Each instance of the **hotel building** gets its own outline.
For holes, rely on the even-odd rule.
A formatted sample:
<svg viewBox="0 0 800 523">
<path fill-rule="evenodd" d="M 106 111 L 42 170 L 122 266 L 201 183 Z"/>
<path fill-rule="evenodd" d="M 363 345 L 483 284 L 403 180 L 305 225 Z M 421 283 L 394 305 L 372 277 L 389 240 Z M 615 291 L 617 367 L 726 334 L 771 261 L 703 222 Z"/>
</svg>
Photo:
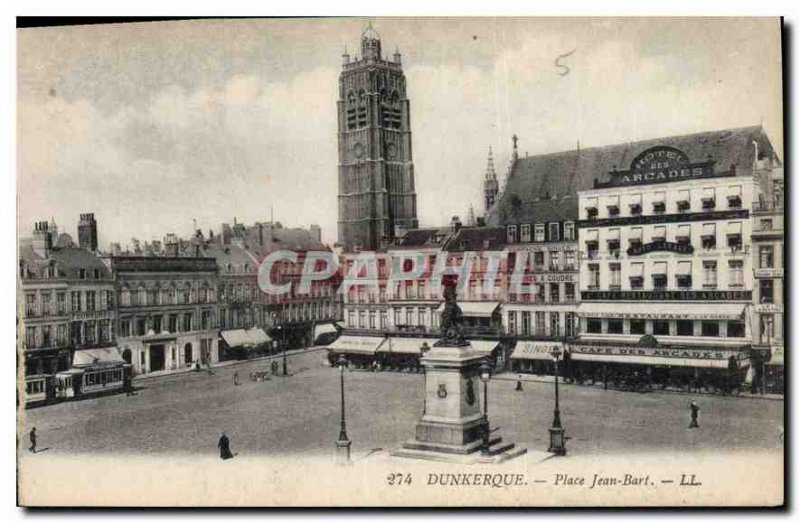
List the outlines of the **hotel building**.
<svg viewBox="0 0 800 523">
<path fill-rule="evenodd" d="M 581 304 L 577 310 L 581 324 L 579 339 L 570 347 L 571 373 L 578 375 L 612 372 L 625 375 L 640 374 L 660 383 L 716 385 L 727 389 L 748 376 L 753 325 L 749 310 L 753 300 L 753 275 L 751 246 L 751 213 L 758 186 L 754 174 L 760 160 L 775 155 L 762 128 L 755 127 L 677 137 L 606 148 L 605 162 L 595 164 L 596 176 L 592 188 L 579 191 L 579 244 L 581 248 L 580 281 Z"/>
</svg>

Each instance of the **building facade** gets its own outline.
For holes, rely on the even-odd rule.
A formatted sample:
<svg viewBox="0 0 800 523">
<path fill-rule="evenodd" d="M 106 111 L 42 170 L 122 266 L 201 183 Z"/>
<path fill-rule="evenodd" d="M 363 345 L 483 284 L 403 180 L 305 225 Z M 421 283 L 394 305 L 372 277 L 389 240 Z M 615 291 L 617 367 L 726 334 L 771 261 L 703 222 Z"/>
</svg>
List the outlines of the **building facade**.
<svg viewBox="0 0 800 523">
<path fill-rule="evenodd" d="M 134 374 L 144 374 L 188 368 L 198 363 L 203 366 L 215 363 L 219 360 L 218 348 L 217 264 L 214 258 L 159 257 L 131 256 L 127 257 L 108 257 L 107 261 L 115 276 L 118 309 L 117 338 L 123 359 L 133 366 Z"/>
<path fill-rule="evenodd" d="M 21 353 L 26 381 L 26 403 L 54 400 L 57 396 L 70 397 L 91 392 L 95 377 L 99 379 L 96 389 L 105 389 L 105 375 L 93 367 L 91 352 L 106 350 L 111 357 L 115 351 L 115 326 L 116 314 L 114 284 L 111 272 L 96 254 L 86 249 L 70 246 L 58 248 L 53 245 L 52 233 L 46 220 L 35 224 L 31 244 L 20 246 L 19 275 L 19 295 L 21 299 Z M 75 361 L 88 359 L 89 365 L 78 373 L 82 378 L 58 379 L 61 374 L 72 372 Z M 121 386 L 122 369 L 120 364 L 118 381 Z"/>
<path fill-rule="evenodd" d="M 618 171 L 616 162 L 609 170 L 604 181 L 594 180 L 594 187 L 580 192 L 579 244 L 582 250 L 580 273 L 581 304 L 577 310 L 581 324 L 579 339 L 570 349 L 573 375 L 613 375 L 618 379 L 645 378 L 665 385 L 709 387 L 728 391 L 752 376 L 750 343 L 753 328 L 750 311 L 754 291 L 751 245 L 751 214 L 758 185 L 753 174 L 759 158 L 752 145 L 759 142 L 763 153 L 773 157 L 768 139 L 760 128 L 744 128 L 626 145 L 630 168 Z M 605 153 L 619 161 L 613 150 Z"/>
<path fill-rule="evenodd" d="M 784 167 L 767 157 L 758 166 L 756 178 L 760 183 L 758 197 L 753 205 L 752 218 L 752 250 L 755 281 L 752 322 L 754 357 L 754 387 L 766 391 L 783 393 L 785 386 L 784 342 L 785 336 L 784 307 L 784 281 L 785 261 L 784 238 Z"/>
<path fill-rule="evenodd" d="M 388 243 L 402 231 L 418 227 L 412 153 L 409 100 L 399 52 L 395 51 L 392 62 L 382 56 L 380 36 L 369 26 L 361 38 L 361 57 L 351 61 L 346 51 L 343 57 L 343 68 L 339 80 L 338 123 L 339 165 L 338 169 L 339 191 L 338 201 L 339 211 L 338 232 L 339 242 L 348 250 L 360 249 L 373 251 Z"/>
</svg>

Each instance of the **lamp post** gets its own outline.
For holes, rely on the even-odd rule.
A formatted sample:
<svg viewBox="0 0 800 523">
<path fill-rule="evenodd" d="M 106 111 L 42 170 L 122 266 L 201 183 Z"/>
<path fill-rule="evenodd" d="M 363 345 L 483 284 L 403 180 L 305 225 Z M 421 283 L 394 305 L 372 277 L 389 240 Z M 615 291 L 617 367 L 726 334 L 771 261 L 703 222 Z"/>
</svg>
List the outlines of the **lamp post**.
<svg viewBox="0 0 800 523">
<path fill-rule="evenodd" d="M 423 364 L 422 368 L 424 379 L 424 389 L 425 393 L 423 396 L 423 417 L 426 413 L 427 405 L 427 371 L 425 366 Z M 420 348 L 421 354 L 420 358 L 424 357 L 425 353 L 431 349 L 427 342 L 423 342 Z"/>
<path fill-rule="evenodd" d="M 564 429 L 561 424 L 560 416 L 558 380 L 559 376 L 559 359 L 562 355 L 562 351 L 560 347 L 554 346 L 550 353 L 554 361 L 555 389 L 555 399 L 554 416 L 552 426 L 549 430 L 550 440 L 550 446 L 548 451 L 557 455 L 562 456 L 566 454 L 566 449 L 564 445 Z"/>
<path fill-rule="evenodd" d="M 488 361 L 484 360 L 481 364 L 480 369 L 480 379 L 484 385 L 483 394 L 484 403 L 483 410 L 484 422 L 482 434 L 482 454 L 488 454 L 489 450 L 489 431 L 490 433 L 488 415 L 488 386 L 491 376 L 491 368 Z"/>
<path fill-rule="evenodd" d="M 278 328 L 281 333 L 282 337 L 282 354 L 283 358 L 282 365 L 282 375 L 285 376 L 287 375 L 287 367 L 286 344 L 286 330 L 283 325 L 278 326 Z"/>
<path fill-rule="evenodd" d="M 346 431 L 345 403 L 344 386 L 344 372 L 347 362 L 345 355 L 340 355 L 338 362 L 340 369 L 341 410 L 340 432 L 336 442 L 337 456 L 337 462 L 341 465 L 349 464 L 350 460 L 350 454 L 351 442 L 348 437 Z"/>
</svg>

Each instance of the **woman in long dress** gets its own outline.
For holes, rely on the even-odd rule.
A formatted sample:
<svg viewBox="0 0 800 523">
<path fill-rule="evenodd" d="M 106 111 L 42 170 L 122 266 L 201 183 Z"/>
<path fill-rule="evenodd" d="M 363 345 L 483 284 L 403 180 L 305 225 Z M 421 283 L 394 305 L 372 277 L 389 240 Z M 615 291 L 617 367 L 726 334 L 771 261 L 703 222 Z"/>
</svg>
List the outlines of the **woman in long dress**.
<svg viewBox="0 0 800 523">
<path fill-rule="evenodd" d="M 228 438 L 225 433 L 222 433 L 218 443 L 218 447 L 220 451 L 220 458 L 224 460 L 232 458 L 233 456 L 230 449 L 230 443 Z"/>
</svg>

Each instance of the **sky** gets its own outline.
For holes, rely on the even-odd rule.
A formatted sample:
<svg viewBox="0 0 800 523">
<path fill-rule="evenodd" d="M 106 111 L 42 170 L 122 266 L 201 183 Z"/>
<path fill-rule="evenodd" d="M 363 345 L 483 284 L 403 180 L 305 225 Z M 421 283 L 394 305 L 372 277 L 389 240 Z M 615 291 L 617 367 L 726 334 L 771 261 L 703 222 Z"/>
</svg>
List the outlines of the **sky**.
<svg viewBox="0 0 800 523">
<path fill-rule="evenodd" d="M 321 225 L 325 242 L 336 241 L 337 199 L 337 132 L 336 105 L 342 51 L 357 55 L 367 19 L 185 20 L 179 21 L 24 29 L 17 30 L 17 175 L 18 235 L 30 234 L 34 221 L 52 218 L 75 238 L 79 213 L 95 212 L 101 245 L 160 239 L 169 231 L 188 237 L 195 220 L 199 229 L 218 231 L 221 223 L 267 221 L 272 216 L 286 226 Z M 520 156 L 640 140 L 669 135 L 762 124 L 779 152 L 783 148 L 780 31 L 778 19 L 572 18 L 375 18 L 370 21 L 381 37 L 384 54 L 401 51 L 410 102 L 413 152 L 420 226 L 444 225 L 456 214 L 465 219 L 470 205 L 482 213 L 482 182 L 491 145 L 501 183 L 507 172 L 513 134 L 518 135 Z"/>
</svg>

